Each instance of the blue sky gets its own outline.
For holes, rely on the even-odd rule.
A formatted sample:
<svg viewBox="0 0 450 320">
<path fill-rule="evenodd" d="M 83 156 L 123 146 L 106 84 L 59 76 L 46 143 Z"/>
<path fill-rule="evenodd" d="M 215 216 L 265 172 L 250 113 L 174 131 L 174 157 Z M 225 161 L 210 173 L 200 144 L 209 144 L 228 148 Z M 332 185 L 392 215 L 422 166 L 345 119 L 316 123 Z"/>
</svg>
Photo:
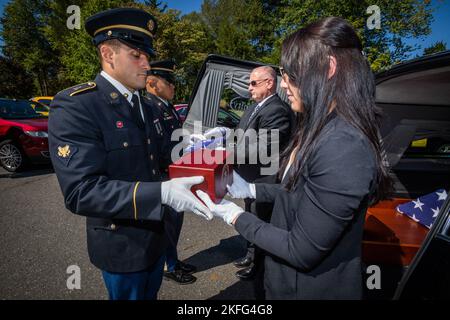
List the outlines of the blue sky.
<svg viewBox="0 0 450 320">
<path fill-rule="evenodd" d="M 447 49 L 450 49 L 450 0 L 432 0 L 433 6 L 438 9 L 433 13 L 434 20 L 431 25 L 431 29 L 432 31 L 430 35 L 421 38 L 405 39 L 405 42 L 412 45 L 419 44 L 422 48 L 411 54 L 411 58 L 417 55 L 421 55 L 424 47 L 425 48 L 439 41 L 443 41 L 447 44 Z M 203 0 L 161 0 L 168 4 L 168 8 L 180 10 L 184 15 L 193 11 L 200 11 Z M 0 16 L 3 15 L 3 8 L 10 0 L 0 0 Z"/>
<path fill-rule="evenodd" d="M 162 1 L 167 3 L 168 4 L 168 8 L 171 8 L 179 10 L 184 14 L 191 13 L 189 12 L 196 11 L 200 11 L 201 9 L 201 5 L 203 2 L 203 0 L 178 0 L 166 1 L 162 0 Z"/>
</svg>

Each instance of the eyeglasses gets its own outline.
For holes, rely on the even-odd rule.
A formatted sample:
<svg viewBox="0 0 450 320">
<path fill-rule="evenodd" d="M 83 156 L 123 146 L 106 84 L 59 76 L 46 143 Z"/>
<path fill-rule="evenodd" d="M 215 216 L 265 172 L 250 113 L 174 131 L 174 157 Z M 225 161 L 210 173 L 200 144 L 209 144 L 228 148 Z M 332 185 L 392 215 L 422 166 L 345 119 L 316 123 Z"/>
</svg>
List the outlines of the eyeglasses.
<svg viewBox="0 0 450 320">
<path fill-rule="evenodd" d="M 256 86 L 260 83 L 264 81 L 268 80 L 268 78 L 265 79 L 257 80 L 250 81 L 250 85 L 252 86 Z"/>
<path fill-rule="evenodd" d="M 279 68 L 282 79 L 286 82 L 289 80 L 289 75 L 288 75 L 283 67 L 279 66 Z"/>
</svg>

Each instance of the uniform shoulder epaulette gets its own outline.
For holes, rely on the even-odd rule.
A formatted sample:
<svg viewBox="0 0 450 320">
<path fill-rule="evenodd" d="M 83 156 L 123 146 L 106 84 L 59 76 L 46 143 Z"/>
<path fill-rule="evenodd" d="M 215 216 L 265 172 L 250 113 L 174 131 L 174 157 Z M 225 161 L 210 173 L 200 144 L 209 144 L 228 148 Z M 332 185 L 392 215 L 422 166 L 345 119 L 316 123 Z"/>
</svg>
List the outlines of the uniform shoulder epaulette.
<svg viewBox="0 0 450 320">
<path fill-rule="evenodd" d="M 68 89 L 69 96 L 73 96 L 78 94 L 84 92 L 94 89 L 96 87 L 96 83 L 92 81 L 81 84 L 79 84 Z"/>
</svg>

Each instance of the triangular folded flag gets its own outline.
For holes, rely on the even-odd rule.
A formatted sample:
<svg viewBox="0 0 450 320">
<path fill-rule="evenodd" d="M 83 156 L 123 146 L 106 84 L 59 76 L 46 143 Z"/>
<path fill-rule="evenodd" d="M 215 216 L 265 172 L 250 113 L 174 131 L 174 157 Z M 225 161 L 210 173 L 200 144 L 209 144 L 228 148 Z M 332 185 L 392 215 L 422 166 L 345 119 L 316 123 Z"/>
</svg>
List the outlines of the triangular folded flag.
<svg viewBox="0 0 450 320">
<path fill-rule="evenodd" d="M 406 215 L 415 221 L 423 225 L 428 228 L 432 228 L 431 227 L 447 197 L 447 193 L 444 189 L 440 189 L 434 192 L 420 197 L 413 201 L 398 205 L 396 209 L 398 212 Z"/>
</svg>

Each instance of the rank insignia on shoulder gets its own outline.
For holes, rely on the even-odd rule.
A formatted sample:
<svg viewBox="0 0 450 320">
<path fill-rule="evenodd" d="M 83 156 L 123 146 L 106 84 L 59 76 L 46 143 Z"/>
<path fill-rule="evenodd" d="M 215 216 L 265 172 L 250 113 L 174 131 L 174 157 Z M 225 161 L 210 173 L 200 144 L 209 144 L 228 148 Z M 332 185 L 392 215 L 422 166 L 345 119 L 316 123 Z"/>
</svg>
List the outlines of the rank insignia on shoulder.
<svg viewBox="0 0 450 320">
<path fill-rule="evenodd" d="M 96 83 L 91 81 L 86 83 L 80 84 L 70 88 L 70 96 L 73 96 L 86 91 L 94 89 L 96 87 Z"/>
<path fill-rule="evenodd" d="M 57 147 L 57 153 L 58 159 L 59 159 L 67 166 L 69 162 L 72 157 L 78 150 L 78 148 L 74 146 L 71 146 L 67 144 L 66 145 Z"/>
</svg>

